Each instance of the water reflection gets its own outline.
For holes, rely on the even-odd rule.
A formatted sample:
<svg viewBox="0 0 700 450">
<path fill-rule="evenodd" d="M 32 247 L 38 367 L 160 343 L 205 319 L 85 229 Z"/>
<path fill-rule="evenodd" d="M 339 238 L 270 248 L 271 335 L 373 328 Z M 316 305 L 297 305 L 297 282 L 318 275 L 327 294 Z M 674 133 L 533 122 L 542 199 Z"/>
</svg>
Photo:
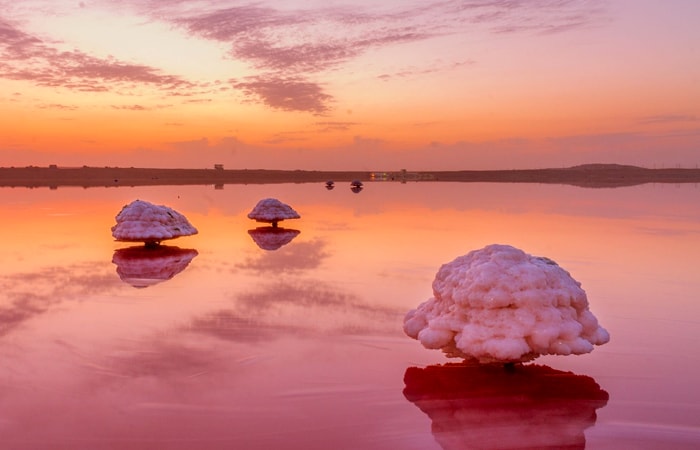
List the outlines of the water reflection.
<svg viewBox="0 0 700 450">
<path fill-rule="evenodd" d="M 111 261 L 117 265 L 117 272 L 121 280 L 137 288 L 144 288 L 170 279 L 184 270 L 198 253 L 195 249 L 183 249 L 173 246 L 158 246 L 154 247 L 135 246 L 116 250 Z"/>
<path fill-rule="evenodd" d="M 368 302 L 362 297 L 339 286 L 316 279 L 291 279 L 283 278 L 274 282 L 257 286 L 253 291 L 242 292 L 235 296 L 235 308 L 230 311 L 233 316 L 258 323 L 258 327 L 272 327 L 279 330 L 296 334 L 304 334 L 318 332 L 333 332 L 343 334 L 374 333 L 380 335 L 395 332 L 395 325 L 405 313 L 403 309 Z"/>
<path fill-rule="evenodd" d="M 296 272 L 312 270 L 320 267 L 325 259 L 332 255 L 326 250 L 327 244 L 324 240 L 315 239 L 310 241 L 302 242 L 275 252 L 256 252 L 256 254 L 245 258 L 242 262 L 237 264 L 236 267 L 247 270 L 251 270 L 255 272 Z"/>
<path fill-rule="evenodd" d="M 0 291 L 2 295 L 0 299 L 0 338 L 31 319 L 44 314 L 57 305 L 66 300 L 72 300 L 79 301 L 103 294 L 111 290 L 115 287 L 112 276 L 97 269 L 98 263 L 91 261 L 77 264 L 67 264 L 63 266 L 50 266 L 37 269 L 33 272 L 24 272 L 0 276 Z"/>
<path fill-rule="evenodd" d="M 299 230 L 268 226 L 263 226 L 248 231 L 248 232 L 256 244 L 263 250 L 274 251 L 291 242 L 300 232 Z"/>
<path fill-rule="evenodd" d="M 596 409 L 607 405 L 608 395 L 591 377 L 556 370 L 546 366 L 536 365 L 517 366 L 511 371 L 495 365 L 444 364 L 422 368 L 411 367 L 406 370 L 404 396 L 430 417 L 434 436 L 443 449 L 479 448 L 484 449 L 549 448 L 585 448 L 584 430 L 596 422 Z"/>
<path fill-rule="evenodd" d="M 226 190 L 186 186 L 102 189 L 6 190 L 0 194 L 5 239 L 0 264 L 0 429 L 2 448 L 295 448 L 426 449 L 468 447 L 472 441 L 495 445 L 484 432 L 507 438 L 505 413 L 527 412 L 522 421 L 538 433 L 531 435 L 516 421 L 517 444 L 537 445 L 536 435 L 567 433 L 574 446 L 582 447 L 584 429 L 587 448 L 699 448 L 700 362 L 697 356 L 700 281 L 696 261 L 700 248 L 700 190 L 691 187 L 649 186 L 631 189 L 594 190 L 538 185 L 423 183 L 372 183 L 361 200 L 336 181 L 337 190 L 328 192 L 322 185 L 227 185 Z M 594 376 L 611 397 L 604 409 L 605 395 L 588 377 L 564 376 L 567 393 L 555 429 L 534 419 L 548 416 L 545 394 L 527 394 L 527 383 L 513 382 L 526 393 L 515 399 L 512 389 L 501 378 L 464 369 L 440 386 L 439 368 L 413 369 L 402 379 L 408 365 L 423 366 L 446 361 L 405 336 L 401 328 L 406 311 L 428 296 L 436 268 L 459 252 L 494 242 L 508 242 L 558 260 L 583 282 L 601 320 L 617 336 L 613 342 L 583 358 L 542 357 L 541 364 Z M 147 197 L 187 212 L 204 232 L 190 238 L 199 255 L 186 271 L 150 289 L 135 289 L 117 277 L 110 257 L 118 247 L 107 232 L 115 209 L 134 197 Z M 305 212 L 304 233 L 276 251 L 260 250 L 245 233 L 254 226 L 246 217 L 249 204 L 282 191 Z M 550 377 L 531 375 L 535 385 Z"/>
<path fill-rule="evenodd" d="M 295 332 L 298 330 L 292 330 L 290 326 L 281 330 L 276 327 L 268 327 L 251 317 L 245 317 L 240 315 L 234 311 L 228 310 L 220 310 L 192 319 L 187 331 L 209 335 L 225 341 L 244 342 L 251 342 L 268 341 L 283 334 L 289 334 L 285 331 Z"/>
</svg>

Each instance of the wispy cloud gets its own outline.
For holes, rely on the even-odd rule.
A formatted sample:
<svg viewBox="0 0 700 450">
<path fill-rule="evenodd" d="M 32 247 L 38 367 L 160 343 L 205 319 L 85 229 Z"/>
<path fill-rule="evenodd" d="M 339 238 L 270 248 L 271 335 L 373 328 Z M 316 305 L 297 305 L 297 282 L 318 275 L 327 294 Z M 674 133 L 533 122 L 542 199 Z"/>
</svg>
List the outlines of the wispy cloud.
<svg viewBox="0 0 700 450">
<path fill-rule="evenodd" d="M 296 77 L 285 77 L 272 74 L 248 77 L 243 80 L 231 80 L 232 85 L 243 92 L 248 98 L 258 100 L 271 107 L 288 111 L 301 111 L 310 112 L 317 115 L 322 115 L 330 109 L 328 104 L 332 99 L 331 95 L 325 93 L 321 85 Z"/>
<path fill-rule="evenodd" d="M 367 8 L 331 7 L 285 10 L 260 4 L 211 9 L 197 14 L 183 14 L 172 21 L 193 35 L 229 44 L 231 58 L 248 62 L 256 70 L 263 71 L 250 80 L 236 83 L 235 87 L 273 108 L 322 114 L 330 110 L 331 96 L 313 79 L 316 74 L 336 68 L 372 50 L 399 44 L 422 41 L 441 36 L 467 33 L 476 26 L 488 28 L 492 33 L 559 33 L 593 24 L 598 21 L 601 9 L 598 1 L 548 0 L 520 1 L 464 1 L 448 0 L 416 5 L 412 4 L 387 10 L 371 10 Z M 381 79 L 424 75 L 436 71 L 434 67 L 419 66 L 381 75 Z M 453 68 L 474 62 L 461 60 L 445 64 Z M 156 2 L 163 9 L 169 2 Z"/>
<path fill-rule="evenodd" d="M 62 51 L 36 37 L 26 33 L 9 22 L 0 18 L 0 78 L 28 81 L 40 86 L 49 87 L 58 87 L 80 91 L 96 92 L 119 91 L 133 88 L 142 85 L 147 85 L 166 91 L 174 91 L 193 88 L 194 84 L 174 75 L 165 74 L 156 68 L 145 65 L 127 63 L 113 58 L 97 58 L 79 50 Z"/>
<path fill-rule="evenodd" d="M 141 105 L 135 104 L 133 105 L 112 105 L 112 109 L 122 110 L 141 111 L 145 111 L 149 109 Z"/>
<path fill-rule="evenodd" d="M 385 73 L 378 76 L 379 79 L 385 81 L 390 81 L 397 78 L 412 78 L 439 72 L 446 72 L 458 69 L 462 67 L 475 64 L 475 61 L 471 60 L 467 60 L 465 61 L 460 61 L 448 64 L 445 64 L 439 61 L 432 64 L 428 68 L 415 66 L 405 68 L 396 72 L 390 73 Z"/>
<path fill-rule="evenodd" d="M 682 114 L 662 114 L 658 115 L 648 116 L 639 119 L 639 123 L 644 124 L 670 123 L 681 122 L 694 122 L 698 120 L 698 117 L 694 115 Z"/>
<path fill-rule="evenodd" d="M 321 122 L 316 122 L 315 125 L 319 127 L 318 132 L 348 131 L 358 124 L 357 122 L 339 121 L 323 121 Z"/>
<path fill-rule="evenodd" d="M 235 82 L 234 86 L 248 96 L 274 108 L 289 111 L 301 111 L 319 115 L 329 112 L 332 96 L 326 93 L 321 84 L 313 80 L 313 75 L 331 69 L 359 56 L 370 48 L 425 39 L 426 35 L 404 25 L 396 27 L 387 25 L 383 18 L 357 14 L 344 9 L 331 9 L 284 11 L 270 7 L 249 5 L 218 9 L 197 15 L 178 18 L 174 22 L 196 36 L 230 44 L 230 57 L 248 62 L 252 68 L 262 72 L 245 80 Z M 383 24 L 364 30 L 371 22 Z"/>
<path fill-rule="evenodd" d="M 243 93 L 248 101 L 261 103 L 275 109 L 325 115 L 333 110 L 334 94 L 322 80 L 349 63 L 372 51 L 439 38 L 459 36 L 467 43 L 471 33 L 480 30 L 500 34 L 554 34 L 593 26 L 605 19 L 604 0 L 438 0 L 428 2 L 396 2 L 392 4 L 315 6 L 311 3 L 295 9 L 268 0 L 245 4 L 231 1 L 200 0 L 196 2 L 180 0 L 97 0 L 93 3 L 84 3 L 80 8 L 101 4 L 113 8 L 116 2 L 122 10 L 127 8 L 156 22 L 165 22 L 195 38 L 223 43 L 226 49 L 223 56 L 246 64 L 251 72 L 248 76 L 237 75 L 229 85 Z M 127 90 L 143 84 L 164 91 L 169 95 L 208 95 L 221 88 L 221 84 L 207 86 L 203 83 L 196 85 L 178 76 L 167 74 L 155 67 L 125 62 L 114 58 L 98 58 L 80 51 L 64 52 L 6 21 L 0 20 L 0 78 L 29 81 L 42 86 L 57 86 L 75 90 L 98 92 Z M 440 70 L 452 70 L 473 62 L 462 53 L 452 61 L 448 59 L 437 66 L 431 61 L 418 61 L 414 66 L 387 70 L 374 76 L 384 81 L 428 75 Z"/>
<path fill-rule="evenodd" d="M 37 107 L 41 109 L 58 110 L 71 111 L 79 109 L 78 108 L 78 107 L 74 105 L 56 104 L 42 104 Z"/>
<path fill-rule="evenodd" d="M 96 294 L 115 289 L 118 285 L 113 274 L 101 272 L 95 273 L 95 265 L 93 261 L 64 267 L 60 266 L 43 267 L 34 272 L 8 274 L 0 276 L 0 285 L 5 301 L 0 306 L 0 339 L 4 336 L 27 321 L 50 310 L 55 305 L 67 300 L 74 300 L 92 296 Z"/>
<path fill-rule="evenodd" d="M 216 10 L 196 16 L 182 18 L 174 21 L 194 35 L 231 44 L 230 53 L 235 58 L 249 61 L 255 67 L 262 70 L 281 71 L 287 74 L 313 73 L 331 68 L 359 55 L 370 48 L 425 39 L 427 34 L 405 24 L 391 25 L 384 16 L 372 16 L 368 14 L 360 14 L 341 8 L 334 8 L 310 10 L 284 11 L 270 7 L 242 6 Z"/>
</svg>

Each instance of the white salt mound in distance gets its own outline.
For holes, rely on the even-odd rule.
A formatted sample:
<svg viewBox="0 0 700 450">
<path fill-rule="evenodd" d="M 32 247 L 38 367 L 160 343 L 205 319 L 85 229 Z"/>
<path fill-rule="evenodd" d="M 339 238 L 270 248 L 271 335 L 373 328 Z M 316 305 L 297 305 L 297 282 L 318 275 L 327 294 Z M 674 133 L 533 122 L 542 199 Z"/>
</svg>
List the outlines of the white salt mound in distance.
<svg viewBox="0 0 700 450">
<path fill-rule="evenodd" d="M 136 200 L 123 207 L 116 217 L 117 224 L 112 227 L 112 235 L 116 240 L 121 241 L 155 243 L 165 240 L 199 233 L 197 229 L 191 225 L 183 215 L 167 206 L 157 205 L 141 200 Z"/>
<path fill-rule="evenodd" d="M 259 201 L 250 213 L 248 214 L 248 218 L 261 222 L 276 224 L 277 222 L 288 219 L 295 219 L 300 218 L 300 215 L 290 206 L 274 198 L 266 198 Z"/>
<path fill-rule="evenodd" d="M 433 282 L 433 297 L 407 313 L 404 322 L 404 330 L 407 335 L 420 341 L 425 348 L 440 349 L 450 357 L 458 357 L 483 363 L 500 362 L 524 362 L 546 354 L 566 355 L 590 353 L 595 345 L 601 345 L 609 341 L 609 335 L 590 311 L 586 293 L 570 274 L 548 258 L 533 256 L 511 246 L 494 244 L 459 257 L 440 268 Z"/>
</svg>

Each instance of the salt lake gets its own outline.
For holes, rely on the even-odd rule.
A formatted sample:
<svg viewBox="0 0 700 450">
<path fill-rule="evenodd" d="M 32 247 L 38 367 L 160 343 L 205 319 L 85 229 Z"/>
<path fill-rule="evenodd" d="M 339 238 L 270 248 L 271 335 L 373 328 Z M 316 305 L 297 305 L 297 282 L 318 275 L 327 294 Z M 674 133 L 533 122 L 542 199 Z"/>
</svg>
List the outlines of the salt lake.
<svg viewBox="0 0 700 450">
<path fill-rule="evenodd" d="M 695 184 L 656 184 L 600 189 L 538 184 L 421 182 L 369 182 L 359 193 L 338 182 L 333 190 L 317 183 L 207 186 L 163 186 L 103 188 L 0 188 L 0 231 L 5 240 L 0 258 L 0 440 L 9 449 L 191 448 L 378 449 L 542 448 L 547 445 L 594 449 L 698 448 L 700 444 L 700 296 L 700 188 Z M 495 242 L 554 260 L 580 282 L 587 294 L 591 310 L 611 335 L 610 342 L 583 356 L 542 356 L 514 374 L 448 364 L 458 362 L 407 337 L 402 329 L 404 314 L 432 296 L 431 283 L 442 263 Z M 110 230 L 121 207 L 135 199 L 166 205 L 184 214 L 200 233 L 163 243 L 164 251 L 144 254 L 135 243 L 114 242 Z M 293 206 L 302 218 L 279 223 L 288 233 L 270 232 L 245 216 L 259 199 L 273 196 Z"/>
</svg>

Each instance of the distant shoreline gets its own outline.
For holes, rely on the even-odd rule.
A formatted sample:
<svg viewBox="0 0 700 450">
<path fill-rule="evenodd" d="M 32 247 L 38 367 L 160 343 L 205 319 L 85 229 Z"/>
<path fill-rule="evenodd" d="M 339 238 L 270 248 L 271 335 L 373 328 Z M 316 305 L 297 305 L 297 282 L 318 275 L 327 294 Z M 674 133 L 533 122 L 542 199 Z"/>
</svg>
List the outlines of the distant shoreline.
<svg viewBox="0 0 700 450">
<path fill-rule="evenodd" d="M 448 182 L 544 183 L 549 184 L 564 184 L 585 187 L 618 187 L 652 183 L 700 183 L 700 169 L 663 168 L 655 169 L 613 164 L 587 164 L 568 168 L 495 170 L 425 171 L 331 171 L 242 169 L 226 170 L 220 167 L 211 169 L 168 169 L 146 168 L 94 167 L 67 168 L 54 166 L 44 167 L 0 167 L 0 187 L 53 188 L 64 187 L 103 187 L 165 185 L 211 185 L 222 187 L 226 184 L 320 183 L 330 180 L 343 183 L 358 180 L 365 182 L 377 181 L 386 182 L 421 182 L 425 181 Z"/>
</svg>

